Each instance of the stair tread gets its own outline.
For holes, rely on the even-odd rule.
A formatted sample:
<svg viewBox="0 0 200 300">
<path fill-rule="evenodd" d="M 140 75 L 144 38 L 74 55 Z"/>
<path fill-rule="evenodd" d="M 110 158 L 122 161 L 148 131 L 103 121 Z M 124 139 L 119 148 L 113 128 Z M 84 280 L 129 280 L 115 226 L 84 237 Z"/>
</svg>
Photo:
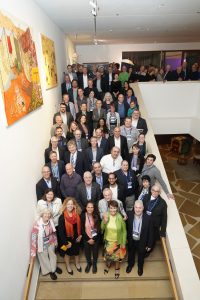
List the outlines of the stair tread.
<svg viewBox="0 0 200 300">
<path fill-rule="evenodd" d="M 106 281 L 92 282 L 40 282 L 36 297 L 36 300 L 69 300 L 83 299 L 87 300 L 94 299 L 102 300 L 111 299 L 125 299 L 129 300 L 134 299 L 157 299 L 164 300 L 173 298 L 169 280 L 154 281 L 156 280 L 142 281 L 118 281 L 114 280 L 112 281 Z"/>
<path fill-rule="evenodd" d="M 131 273 L 127 274 L 126 269 L 127 264 L 125 263 L 121 264 L 120 276 L 120 280 L 130 280 L 128 279 L 137 280 L 147 280 L 151 279 L 158 280 L 167 279 L 169 278 L 168 273 L 167 267 L 164 261 L 146 261 L 144 265 L 144 272 L 143 276 L 139 277 L 137 273 L 137 266 L 135 265 Z M 63 270 L 62 274 L 58 275 L 58 281 L 96 281 L 113 280 L 114 276 L 114 266 L 111 267 L 108 274 L 104 275 L 105 262 L 99 262 L 97 266 L 99 271 L 95 274 L 92 273 L 92 267 L 89 273 L 85 273 L 86 263 L 81 263 L 82 268 L 82 272 L 80 274 L 75 268 L 74 264 L 70 264 L 74 272 L 73 276 L 69 275 L 66 270 L 65 263 L 58 263 L 58 266 Z M 51 281 L 50 277 L 49 275 L 45 276 L 40 275 L 39 280 L 42 281 Z"/>
<path fill-rule="evenodd" d="M 158 243 L 153 251 L 148 258 L 145 259 L 145 261 L 150 261 L 161 260 L 165 260 L 162 248 L 162 245 L 159 243 Z M 80 260 L 81 262 L 85 262 L 85 256 L 83 251 L 81 251 L 80 254 Z M 102 253 L 102 249 L 100 249 L 99 252 L 99 256 L 98 261 L 103 261 L 103 256 L 101 255 Z M 64 260 L 58 253 L 57 255 L 57 261 L 59 262 L 63 262 Z"/>
</svg>

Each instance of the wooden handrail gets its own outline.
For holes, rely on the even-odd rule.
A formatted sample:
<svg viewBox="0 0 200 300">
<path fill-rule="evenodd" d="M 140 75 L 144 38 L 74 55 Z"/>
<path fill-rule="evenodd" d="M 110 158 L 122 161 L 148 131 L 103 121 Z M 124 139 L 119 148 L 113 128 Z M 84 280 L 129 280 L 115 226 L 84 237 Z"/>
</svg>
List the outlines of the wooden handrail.
<svg viewBox="0 0 200 300">
<path fill-rule="evenodd" d="M 33 270 L 35 261 L 35 257 L 31 257 L 31 258 L 29 266 L 27 273 L 27 276 L 24 289 L 24 293 L 23 300 L 28 300 L 29 293 L 32 277 Z"/>
<path fill-rule="evenodd" d="M 171 265 L 168 252 L 166 244 L 166 242 L 165 238 L 161 237 L 161 240 L 162 244 L 165 257 L 168 269 L 170 280 L 174 296 L 174 298 L 175 300 L 179 300 L 179 298 L 177 290 L 175 281 L 174 276 Z"/>
</svg>

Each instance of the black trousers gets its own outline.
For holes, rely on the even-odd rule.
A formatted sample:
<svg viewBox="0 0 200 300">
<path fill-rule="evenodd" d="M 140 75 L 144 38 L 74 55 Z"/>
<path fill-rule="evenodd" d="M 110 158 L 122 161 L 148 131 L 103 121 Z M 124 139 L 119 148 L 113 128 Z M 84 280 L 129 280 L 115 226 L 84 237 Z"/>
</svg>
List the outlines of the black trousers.
<svg viewBox="0 0 200 300">
<path fill-rule="evenodd" d="M 137 251 L 138 257 L 138 268 L 143 268 L 144 263 L 145 251 L 146 250 L 142 251 L 139 249 L 139 245 L 140 241 L 136 241 L 132 239 L 131 241 L 128 241 L 128 265 L 132 267 L 134 267 L 133 266 L 135 262 L 135 255 Z"/>
<path fill-rule="evenodd" d="M 92 262 L 92 257 L 93 259 L 93 263 L 97 264 L 98 255 L 99 243 L 98 239 L 93 245 L 91 245 L 86 241 L 84 239 L 84 248 L 86 259 L 88 264 L 91 264 Z"/>
</svg>

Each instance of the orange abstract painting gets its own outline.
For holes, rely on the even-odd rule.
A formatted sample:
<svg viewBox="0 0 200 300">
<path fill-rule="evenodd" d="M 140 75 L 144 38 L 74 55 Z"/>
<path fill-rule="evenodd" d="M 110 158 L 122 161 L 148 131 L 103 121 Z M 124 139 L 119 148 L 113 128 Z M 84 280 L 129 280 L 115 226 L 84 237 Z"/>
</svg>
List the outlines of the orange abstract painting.
<svg viewBox="0 0 200 300">
<path fill-rule="evenodd" d="M 27 114 L 41 106 L 43 102 L 42 98 L 40 80 L 37 60 L 35 44 L 32 38 L 30 28 L 19 21 L 13 18 L 4 13 L 0 12 L 0 85 L 3 97 L 6 116 L 8 125 L 12 124 Z"/>
</svg>

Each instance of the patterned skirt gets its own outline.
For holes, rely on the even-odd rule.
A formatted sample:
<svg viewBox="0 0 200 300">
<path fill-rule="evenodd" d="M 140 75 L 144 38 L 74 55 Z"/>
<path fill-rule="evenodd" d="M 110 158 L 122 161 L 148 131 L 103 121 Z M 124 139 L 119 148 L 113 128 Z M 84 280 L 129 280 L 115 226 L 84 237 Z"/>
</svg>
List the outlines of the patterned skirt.
<svg viewBox="0 0 200 300">
<path fill-rule="evenodd" d="M 126 254 L 126 248 L 121 248 L 120 245 L 117 245 L 117 242 L 105 241 L 104 250 L 104 260 L 108 261 L 109 262 L 121 262 L 124 258 Z"/>
</svg>

